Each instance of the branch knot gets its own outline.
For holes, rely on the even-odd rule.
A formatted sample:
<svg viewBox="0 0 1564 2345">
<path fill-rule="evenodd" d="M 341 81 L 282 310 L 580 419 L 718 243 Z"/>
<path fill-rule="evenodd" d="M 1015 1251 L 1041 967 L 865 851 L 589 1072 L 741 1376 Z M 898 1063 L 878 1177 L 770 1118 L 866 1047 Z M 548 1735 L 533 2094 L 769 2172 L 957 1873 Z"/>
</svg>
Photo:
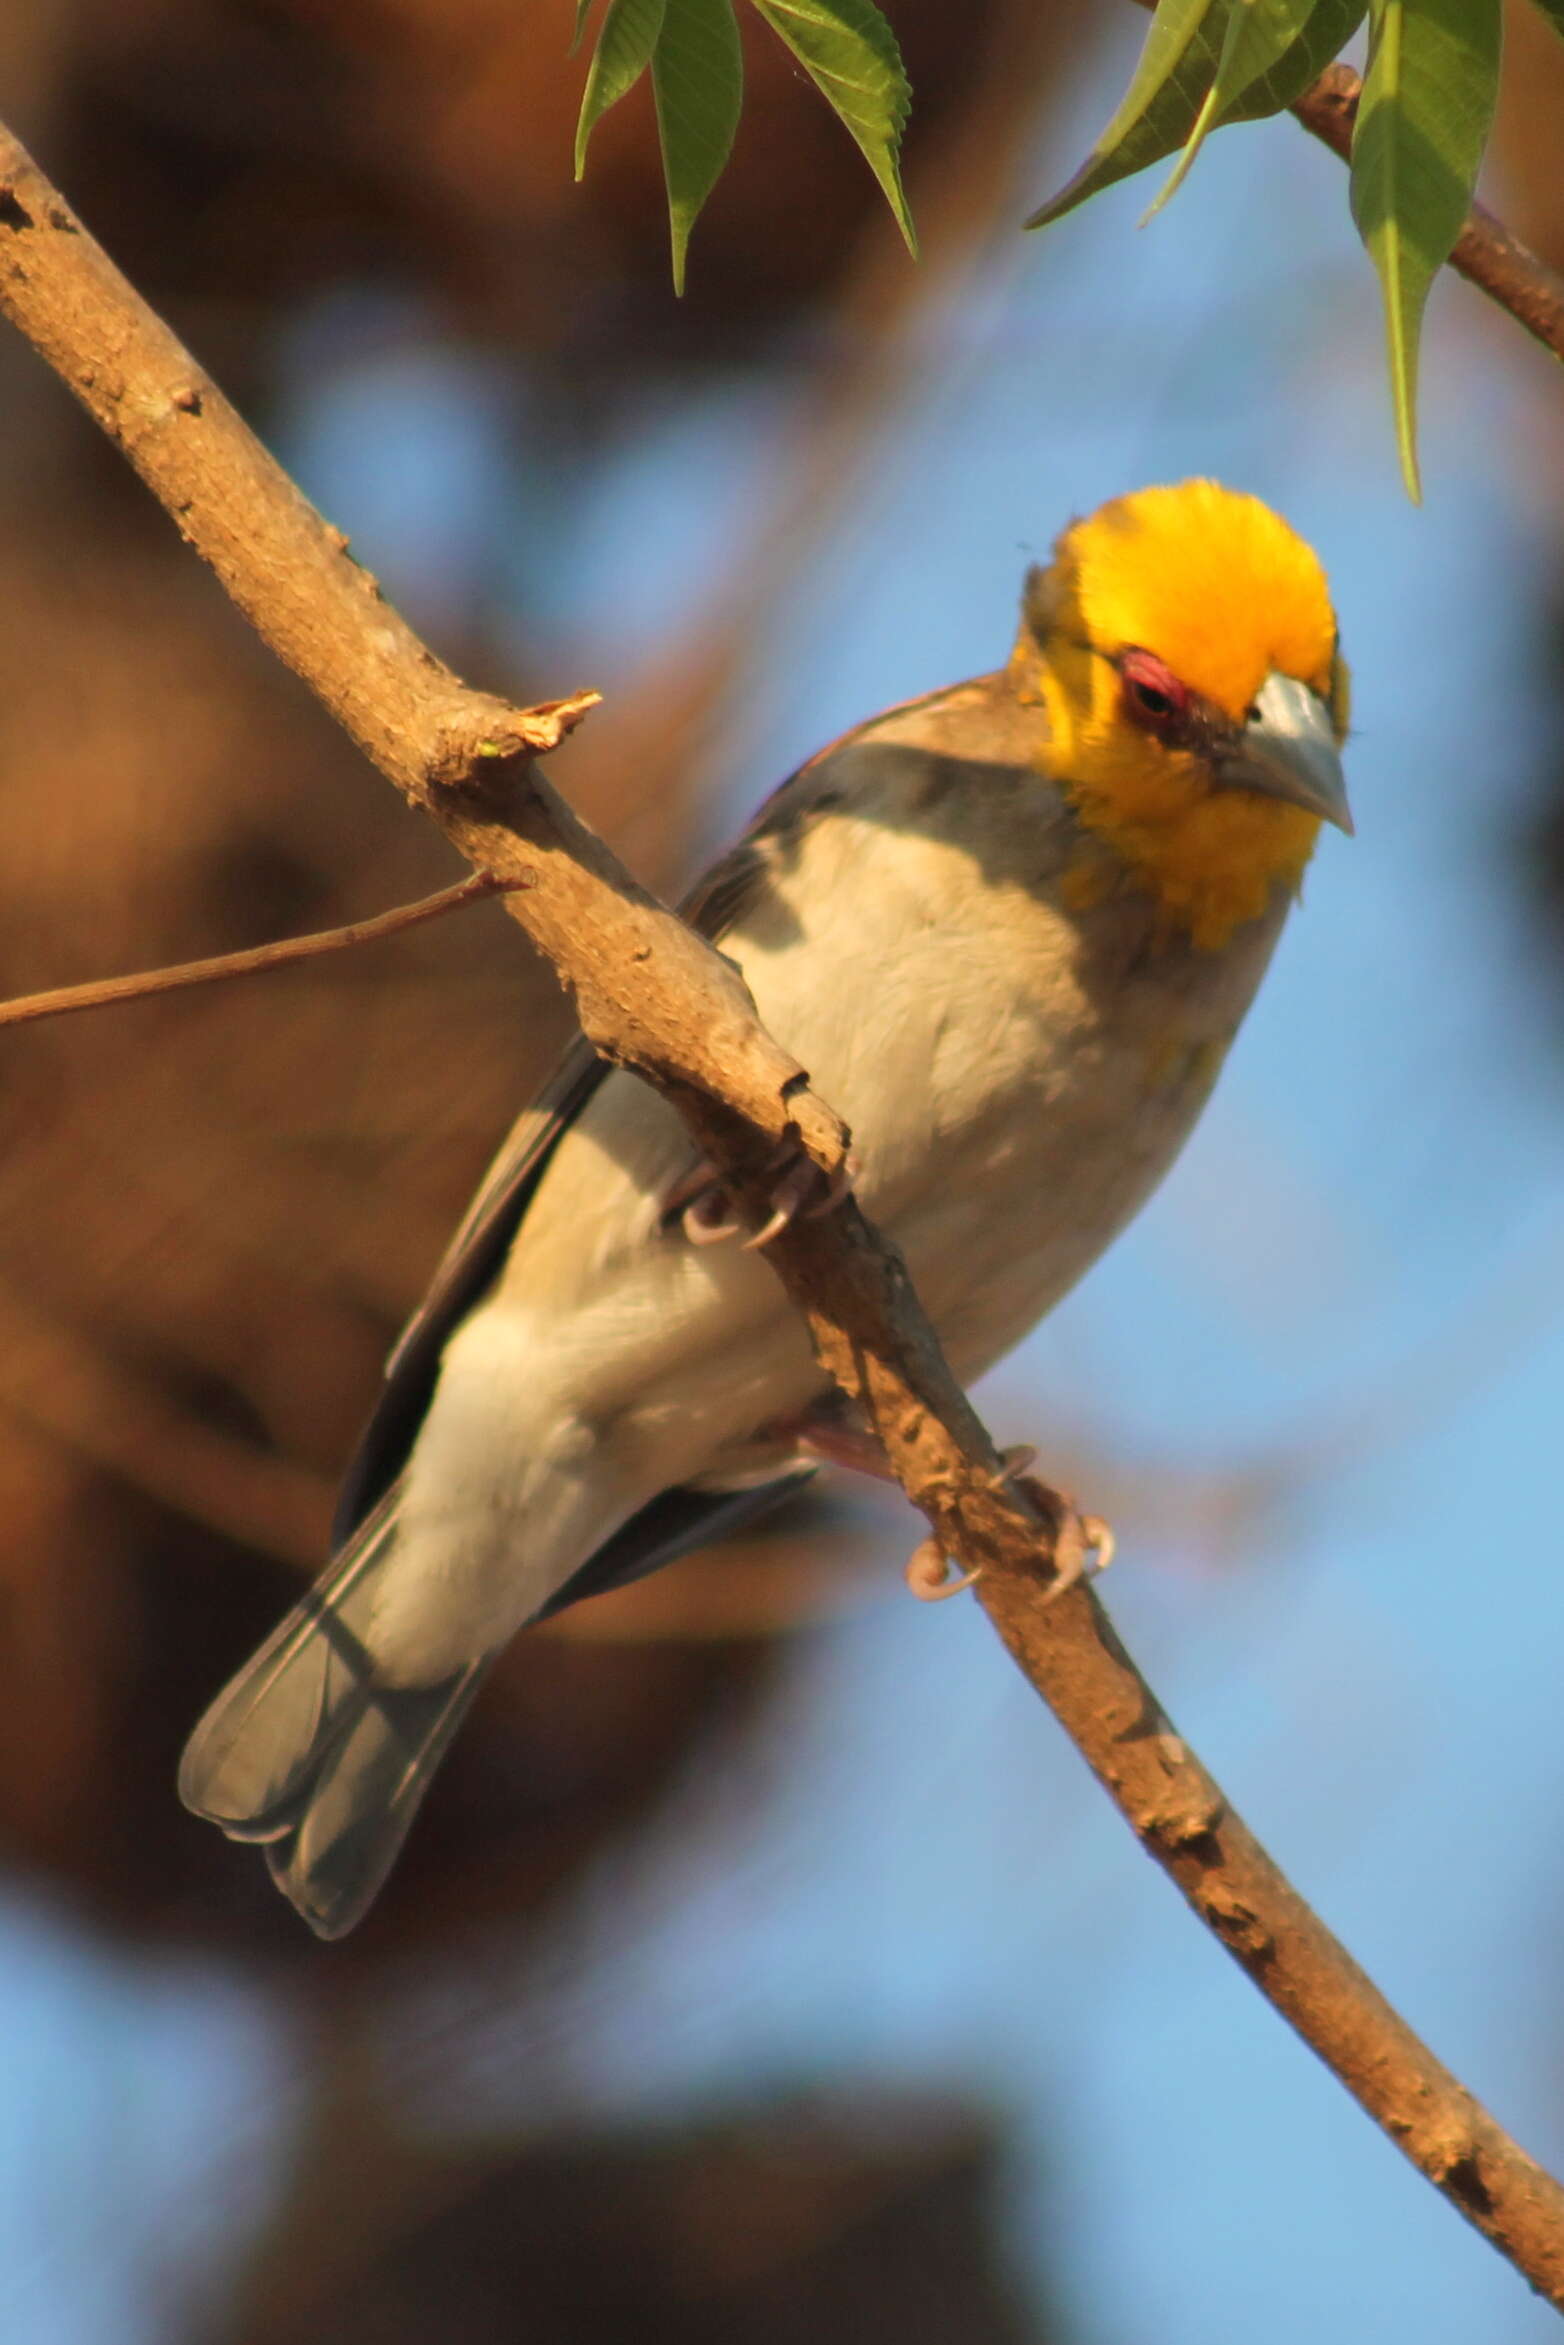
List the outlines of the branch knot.
<svg viewBox="0 0 1564 2345">
<path fill-rule="evenodd" d="M 519 770 L 534 757 L 551 753 L 601 699 L 599 692 L 590 689 L 522 709 L 495 700 L 474 710 L 470 698 L 453 721 L 441 729 L 424 773 L 428 789 L 468 798 L 481 806 L 499 804 L 526 778 Z"/>
</svg>

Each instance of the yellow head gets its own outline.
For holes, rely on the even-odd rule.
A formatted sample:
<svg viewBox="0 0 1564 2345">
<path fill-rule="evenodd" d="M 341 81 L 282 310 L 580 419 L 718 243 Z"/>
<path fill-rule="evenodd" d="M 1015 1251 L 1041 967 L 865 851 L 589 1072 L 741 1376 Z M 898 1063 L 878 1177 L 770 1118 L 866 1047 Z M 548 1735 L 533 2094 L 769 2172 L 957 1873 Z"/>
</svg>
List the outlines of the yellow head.
<svg viewBox="0 0 1564 2345">
<path fill-rule="evenodd" d="M 1041 693 L 1050 719 L 1049 769 L 1089 830 L 1111 845 L 1198 945 L 1214 947 L 1265 909 L 1278 885 L 1296 888 L 1324 818 L 1351 830 L 1337 753 L 1347 727 L 1347 682 L 1325 575 L 1314 552 L 1257 498 L 1197 480 L 1122 496 L 1063 532 L 1049 567 L 1030 575 L 1014 668 L 1023 691 Z"/>
</svg>

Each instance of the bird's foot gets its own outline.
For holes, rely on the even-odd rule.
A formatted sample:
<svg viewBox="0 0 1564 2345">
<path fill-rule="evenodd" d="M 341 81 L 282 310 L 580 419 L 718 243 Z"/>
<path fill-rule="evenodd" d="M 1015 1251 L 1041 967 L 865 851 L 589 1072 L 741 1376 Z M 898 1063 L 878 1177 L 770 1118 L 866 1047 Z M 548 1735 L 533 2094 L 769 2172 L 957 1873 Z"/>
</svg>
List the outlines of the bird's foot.
<svg viewBox="0 0 1564 2345">
<path fill-rule="evenodd" d="M 1054 1574 L 1043 1599 L 1049 1604 L 1084 1580 L 1098 1576 L 1110 1566 L 1116 1551 L 1115 1535 L 1104 1517 L 1082 1512 L 1066 1498 L 1055 1543 Z M 1035 1448 L 1024 1446 L 1005 1451 L 1000 1482 L 1013 1482 L 1024 1487 L 1037 1454 Z M 1058 1496 L 1038 1486 L 1036 1495 L 1041 1509 L 1046 1512 L 1059 1505 Z"/>
<path fill-rule="evenodd" d="M 896 1480 L 879 1439 L 863 1425 L 824 1409 L 801 1419 L 778 1423 L 767 1429 L 780 1438 L 792 1438 L 800 1455 L 813 1457 L 890 1483 Z M 1115 1551 L 1114 1533 L 1103 1518 L 1083 1514 L 1067 1503 L 1055 1548 L 1056 1573 L 1044 1600 L 1052 1602 L 1069 1587 L 1108 1568 Z M 969 1588 L 981 1577 L 982 1566 L 951 1576 L 950 1558 L 933 1534 L 919 1545 L 905 1566 L 904 1575 L 909 1591 L 922 1602 L 942 1601 Z M 1018 1443 L 1001 1452 L 994 1487 L 1025 1483 L 1037 1458 L 1036 1445 Z M 1039 1489 L 1039 1504 L 1045 1510 L 1053 1505 L 1052 1495 Z"/>
<path fill-rule="evenodd" d="M 799 1453 L 891 1484 L 897 1479 L 877 1436 L 851 1418 L 824 1411 L 781 1423 L 776 1429 L 782 1436 L 794 1439 Z"/>
<path fill-rule="evenodd" d="M 905 1566 L 904 1577 L 909 1590 L 921 1602 L 940 1602 L 973 1586 L 982 1575 L 982 1565 L 950 1577 L 950 1560 L 936 1536 L 931 1536 L 919 1545 Z M 1034 1444 L 1018 1444 L 1000 1452 L 1000 1469 L 993 1479 L 996 1489 L 1024 1478 L 1038 1455 Z"/>
<path fill-rule="evenodd" d="M 1110 1567 L 1116 1551 L 1116 1539 L 1110 1525 L 1102 1517 L 1082 1513 L 1069 1505 L 1062 1522 L 1055 1549 L 1055 1576 L 1045 1592 L 1044 1602 L 1050 1604 L 1084 1580 L 1095 1578 Z"/>
<path fill-rule="evenodd" d="M 904 1567 L 905 1582 L 911 1594 L 921 1602 L 938 1602 L 961 1593 L 975 1584 L 982 1576 L 982 1566 L 950 1577 L 950 1560 L 937 1537 L 932 1535 L 918 1546 Z"/>
<path fill-rule="evenodd" d="M 1055 1573 L 1043 1600 L 1050 1604 L 1071 1588 L 1109 1568 L 1117 1545 L 1110 1525 L 1100 1516 L 1084 1514 L 1067 1504 L 1054 1549 Z M 950 1577 L 950 1560 L 936 1536 L 922 1542 L 904 1568 L 908 1590 L 921 1601 L 942 1601 L 971 1587 L 982 1575 L 982 1565 Z M 1037 1453 L 1034 1446 L 1021 1444 L 1002 1453 L 996 1488 L 1012 1482 L 1024 1484 Z"/>
<path fill-rule="evenodd" d="M 772 1209 L 761 1227 L 742 1239 L 743 1250 L 757 1250 L 769 1244 L 797 1218 L 815 1219 L 836 1209 L 846 1198 L 858 1166 L 851 1152 L 834 1174 L 826 1175 L 797 1143 L 782 1143 L 766 1166 Z M 703 1160 L 675 1184 L 663 1201 L 661 1218 L 664 1228 L 677 1221 L 692 1245 L 709 1245 L 739 1236 L 744 1226 L 723 1175 L 709 1160 Z"/>
</svg>

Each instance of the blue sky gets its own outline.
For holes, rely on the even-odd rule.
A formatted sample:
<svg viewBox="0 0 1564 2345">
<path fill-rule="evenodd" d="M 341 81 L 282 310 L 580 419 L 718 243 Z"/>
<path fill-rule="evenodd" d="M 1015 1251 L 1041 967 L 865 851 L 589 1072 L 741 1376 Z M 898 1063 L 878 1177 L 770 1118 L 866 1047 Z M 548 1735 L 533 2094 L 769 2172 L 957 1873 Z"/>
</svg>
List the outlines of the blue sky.
<svg viewBox="0 0 1564 2345">
<path fill-rule="evenodd" d="M 1137 482 L 1206 470 L 1270 498 L 1317 544 L 1331 572 L 1356 682 L 1352 843 L 1330 836 L 1201 1132 L 1143 1220 L 982 1396 L 999 1435 L 1110 1460 L 1120 1556 L 1103 1594 L 1179 1723 L 1307 1895 L 1444 2058 L 1547 2163 L 1564 2162 L 1559 1706 L 1564 1604 L 1556 1462 L 1564 1366 L 1564 1064 L 1511 860 L 1558 722 L 1538 684 L 1552 547 L 1525 489 L 1525 452 L 1559 394 L 1544 361 L 1452 284 L 1436 288 L 1424 367 L 1424 509 L 1407 505 L 1396 475 L 1372 279 L 1348 225 L 1340 166 L 1279 127 L 1217 138 L 1175 204 L 1141 235 L 1138 182 L 1039 239 L 1009 238 L 922 345 L 897 411 L 730 715 L 713 828 L 728 827 L 787 767 L 874 706 L 995 663 L 1008 647 L 1020 570 L 1070 514 Z M 606 1873 L 519 1975 L 491 1964 L 482 2063 L 419 2059 L 443 1983 L 410 1980 L 387 2022 L 415 2106 L 440 2127 L 724 2109 L 780 2084 L 931 2080 L 991 2097 L 1014 2124 L 1004 2215 L 1017 2268 L 1049 2274 L 1084 2345 L 1209 2345 L 1214 2333 L 1314 2345 L 1323 2328 L 1436 2345 L 1543 2337 L 1553 2318 L 1395 2155 L 1192 1921 L 1104 1802 L 968 1601 L 927 1610 L 900 1592 L 907 1528 L 889 1513 L 884 1596 L 798 1644 L 762 1737 L 683 1788 L 634 1862 Z M 0 2105 L 0 2262 L 19 2279 L 25 2345 L 136 2345 L 263 2206 L 296 2118 L 293 2054 L 282 2017 L 240 1979 L 118 1955 L 16 1891 L 0 1907 L 10 2086 Z M 309 483 L 400 596 L 433 529 L 430 605 L 460 609 L 538 493 L 509 459 L 493 373 L 426 349 L 358 372 L 346 361 L 294 426 Z M 734 381 L 697 415 L 666 408 L 604 468 L 567 532 L 552 624 L 601 650 L 594 674 L 611 684 L 752 526 L 775 392 Z M 1262 1470 L 1269 1488 L 1215 1544 L 1154 1493 L 1165 1460 L 1221 1489 Z M 440 420 L 441 495 L 409 494 L 402 450 Z M 1014 208 L 1058 179 L 1074 154 L 1056 129 Z M 1118 57 L 1080 100 L 1081 127 L 1105 112 Z"/>
</svg>

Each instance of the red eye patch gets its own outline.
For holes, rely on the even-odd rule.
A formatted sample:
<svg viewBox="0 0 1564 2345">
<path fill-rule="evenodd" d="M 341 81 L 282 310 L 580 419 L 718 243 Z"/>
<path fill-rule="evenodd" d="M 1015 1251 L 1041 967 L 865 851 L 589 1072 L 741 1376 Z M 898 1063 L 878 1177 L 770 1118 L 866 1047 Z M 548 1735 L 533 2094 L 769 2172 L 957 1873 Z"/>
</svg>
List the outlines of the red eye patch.
<svg viewBox="0 0 1564 2345">
<path fill-rule="evenodd" d="M 1136 648 L 1125 651 L 1119 662 L 1126 713 L 1150 730 L 1159 731 L 1178 726 L 1189 714 L 1191 693 L 1164 662 L 1148 651 Z"/>
</svg>

